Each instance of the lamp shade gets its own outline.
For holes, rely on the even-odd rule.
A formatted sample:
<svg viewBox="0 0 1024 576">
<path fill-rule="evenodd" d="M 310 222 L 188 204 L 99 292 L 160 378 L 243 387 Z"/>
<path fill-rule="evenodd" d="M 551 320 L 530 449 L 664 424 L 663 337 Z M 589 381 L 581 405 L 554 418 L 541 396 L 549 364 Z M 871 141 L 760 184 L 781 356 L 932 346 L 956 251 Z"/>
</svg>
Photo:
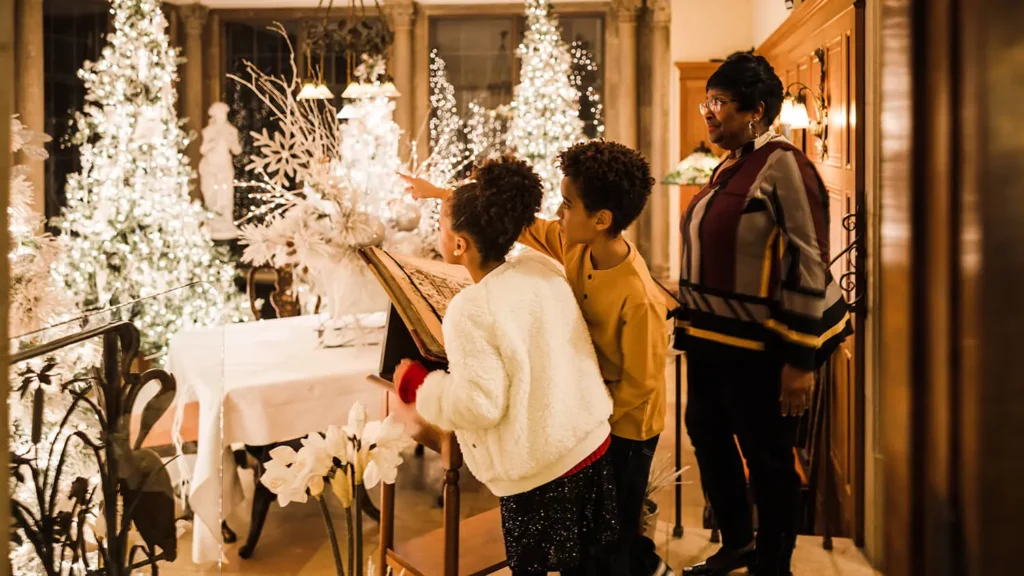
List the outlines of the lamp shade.
<svg viewBox="0 0 1024 576">
<path fill-rule="evenodd" d="M 346 103 L 338 113 L 337 116 L 338 119 L 346 120 L 355 118 L 359 116 L 358 111 L 355 106 Z"/>
<path fill-rule="evenodd" d="M 317 99 L 326 100 L 334 99 L 334 95 L 326 85 L 321 83 L 322 84 L 317 85 L 315 93 Z"/>
<path fill-rule="evenodd" d="M 784 100 L 780 116 L 780 123 L 788 126 L 792 129 L 808 129 L 810 122 L 805 103 L 792 97 L 788 97 Z"/>
<path fill-rule="evenodd" d="M 401 96 L 401 93 L 397 89 L 395 85 L 392 81 L 388 81 L 380 87 L 380 92 L 382 96 L 389 98 L 397 98 Z"/>
<path fill-rule="evenodd" d="M 300 91 L 296 98 L 299 100 L 303 100 L 318 99 L 317 86 L 311 82 L 307 82 L 302 85 L 302 87 Z"/>
<path fill-rule="evenodd" d="M 348 99 L 354 99 L 362 97 L 364 94 L 364 87 L 359 83 L 355 82 L 351 82 L 346 88 L 342 94 L 342 97 Z"/>
<path fill-rule="evenodd" d="M 662 184 L 673 185 L 703 185 L 707 183 L 720 161 L 702 141 L 692 153 L 682 160 L 675 170 L 663 179 Z"/>
</svg>

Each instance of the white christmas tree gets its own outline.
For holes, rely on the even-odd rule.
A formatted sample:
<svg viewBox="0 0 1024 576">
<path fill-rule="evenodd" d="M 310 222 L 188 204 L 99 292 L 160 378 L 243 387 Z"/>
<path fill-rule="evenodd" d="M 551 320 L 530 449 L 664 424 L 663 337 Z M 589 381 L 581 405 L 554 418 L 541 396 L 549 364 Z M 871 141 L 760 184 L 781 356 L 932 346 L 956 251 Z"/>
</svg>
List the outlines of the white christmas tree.
<svg viewBox="0 0 1024 576">
<path fill-rule="evenodd" d="M 562 176 L 558 168 L 557 155 L 573 144 L 585 139 L 584 124 L 579 115 L 580 93 L 571 80 L 573 60 L 569 48 L 560 36 L 557 18 L 551 14 L 549 0 L 526 0 L 527 27 L 523 42 L 517 50 L 521 60 L 520 83 L 515 90 L 509 138 L 510 144 L 519 156 L 531 164 L 544 183 L 545 191 L 541 214 L 546 217 L 553 216 L 561 201 L 560 184 Z"/>
<path fill-rule="evenodd" d="M 348 187 L 357 195 L 359 204 L 363 210 L 386 221 L 392 218 L 397 204 L 404 194 L 404 188 L 397 174 L 402 164 L 399 155 L 399 147 L 402 131 L 393 118 L 395 103 L 381 88 L 387 64 L 383 58 L 370 58 L 365 56 L 363 61 L 354 73 L 362 88 L 357 96 L 344 106 L 338 118 L 345 120 L 340 127 L 340 165 Z"/>
<path fill-rule="evenodd" d="M 193 173 L 184 154 L 188 141 L 175 112 L 175 84 L 178 55 L 165 34 L 167 24 L 158 0 L 112 0 L 113 31 L 107 35 L 107 43 L 98 62 L 86 62 L 79 74 L 87 91 L 85 108 L 76 114 L 74 144 L 80 147 L 81 171 L 67 178 L 67 205 L 58 221 L 64 253 L 53 269 L 83 310 L 116 305 L 159 294 L 125 309 L 142 333 L 142 354 L 161 355 L 166 349 L 169 337 L 184 327 L 221 322 L 224 318 L 221 297 L 230 287 L 233 268 L 217 256 L 204 224 L 210 216 L 188 196 Z M 185 290 L 174 289 L 198 282 Z"/>
</svg>

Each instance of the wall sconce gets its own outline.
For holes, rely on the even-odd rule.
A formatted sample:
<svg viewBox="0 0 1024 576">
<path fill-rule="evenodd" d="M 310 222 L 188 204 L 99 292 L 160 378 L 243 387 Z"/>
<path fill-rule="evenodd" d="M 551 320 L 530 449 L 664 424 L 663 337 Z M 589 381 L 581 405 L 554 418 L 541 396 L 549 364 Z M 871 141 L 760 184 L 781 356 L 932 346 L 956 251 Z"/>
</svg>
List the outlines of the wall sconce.
<svg viewBox="0 0 1024 576">
<path fill-rule="evenodd" d="M 826 71 L 825 52 L 821 47 L 813 52 L 820 66 L 820 78 L 817 92 L 801 82 L 794 82 L 785 89 L 785 96 L 780 113 L 779 122 L 792 129 L 802 129 L 809 130 L 817 139 L 816 145 L 822 162 L 828 157 L 827 143 L 828 129 L 828 115 L 829 103 L 825 96 L 826 86 Z M 816 120 L 810 120 L 807 110 L 808 99 L 815 106 Z"/>
</svg>

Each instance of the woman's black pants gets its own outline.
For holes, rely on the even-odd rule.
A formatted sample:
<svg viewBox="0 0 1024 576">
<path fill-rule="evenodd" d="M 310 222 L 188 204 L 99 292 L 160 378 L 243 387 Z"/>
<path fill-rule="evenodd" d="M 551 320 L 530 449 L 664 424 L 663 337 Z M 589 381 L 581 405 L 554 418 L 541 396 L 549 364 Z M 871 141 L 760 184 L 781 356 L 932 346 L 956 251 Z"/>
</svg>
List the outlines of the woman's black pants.
<svg viewBox="0 0 1024 576">
<path fill-rule="evenodd" d="M 798 526 L 800 482 L 794 466 L 793 448 L 796 435 L 796 418 L 782 417 L 779 397 L 782 361 L 763 353 L 750 353 L 741 358 L 718 358 L 705 354 L 688 354 L 688 395 L 685 419 L 688 432 L 695 450 L 702 484 L 720 528 L 724 546 L 729 549 L 741 548 L 755 539 L 742 460 L 736 442 L 737 438 L 750 473 L 750 482 L 758 512 L 758 532 L 756 537 L 758 574 L 788 574 Z"/>
</svg>

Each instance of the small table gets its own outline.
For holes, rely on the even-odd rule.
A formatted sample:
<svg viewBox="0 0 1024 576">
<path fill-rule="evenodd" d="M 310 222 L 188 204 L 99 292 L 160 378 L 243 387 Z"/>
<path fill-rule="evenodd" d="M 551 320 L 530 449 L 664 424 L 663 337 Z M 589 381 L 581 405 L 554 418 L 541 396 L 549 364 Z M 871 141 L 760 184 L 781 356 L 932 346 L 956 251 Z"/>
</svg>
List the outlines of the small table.
<svg viewBox="0 0 1024 576">
<path fill-rule="evenodd" d="M 379 313 L 364 324 L 375 329 L 363 346 L 326 348 L 319 346 L 317 331 L 324 317 L 306 316 L 183 331 L 171 339 L 167 369 L 176 377 L 178 386 L 175 433 L 180 452 L 180 426 L 186 403 L 199 402 L 199 423 L 196 461 L 192 471 L 182 470 L 190 479 L 189 500 L 194 516 L 192 560 L 198 564 L 223 561 L 221 525 L 244 499 L 231 448 L 232 444 L 267 445 L 303 437 L 312 432 L 323 432 L 331 425 L 346 425 L 349 411 L 356 402 L 362 402 L 372 416 L 381 412 L 382 391 L 366 383 L 366 376 L 377 373 L 384 315 Z"/>
</svg>

